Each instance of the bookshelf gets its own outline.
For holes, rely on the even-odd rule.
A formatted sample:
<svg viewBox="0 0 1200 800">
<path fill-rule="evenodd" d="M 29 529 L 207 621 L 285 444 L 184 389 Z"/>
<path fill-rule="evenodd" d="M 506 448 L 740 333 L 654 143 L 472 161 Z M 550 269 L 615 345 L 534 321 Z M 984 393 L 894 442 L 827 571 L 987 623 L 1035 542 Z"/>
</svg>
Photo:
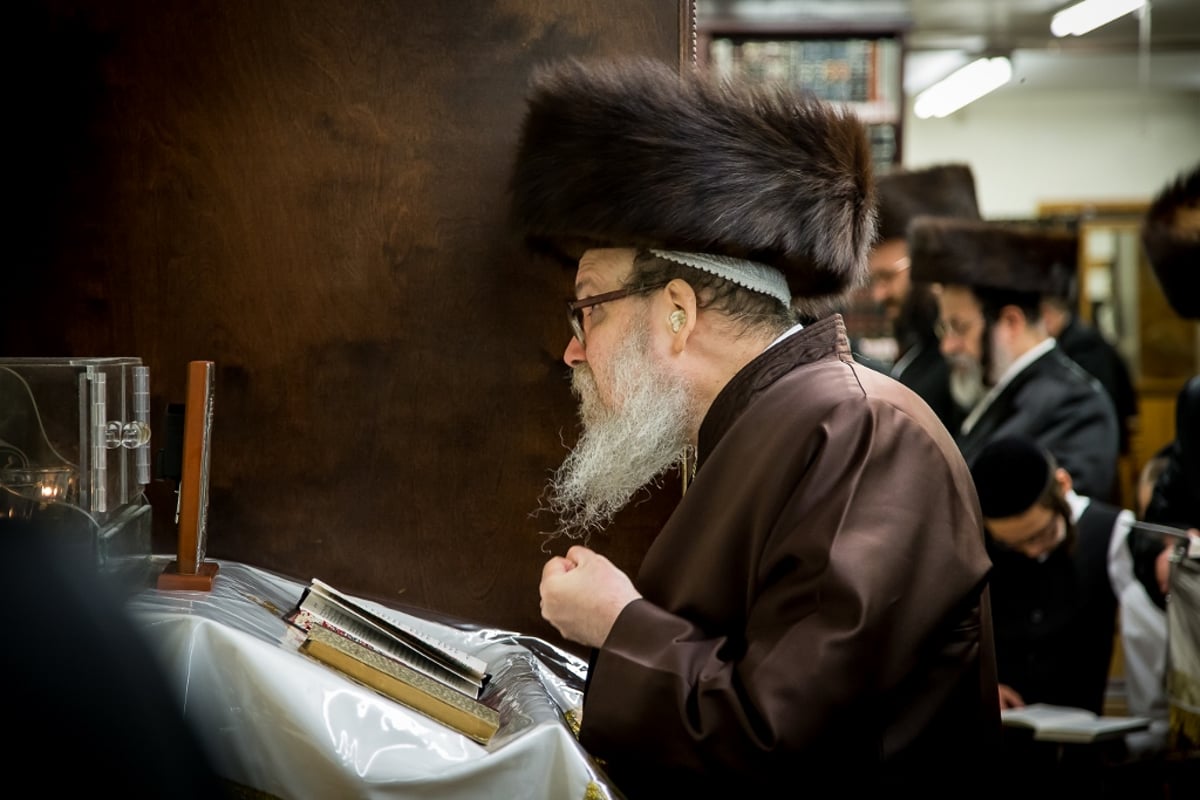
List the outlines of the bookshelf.
<svg viewBox="0 0 1200 800">
<path fill-rule="evenodd" d="M 874 164 L 885 167 L 899 164 L 901 157 L 901 138 L 904 102 L 902 81 L 903 41 L 900 31 L 856 31 L 847 33 L 825 30 L 812 31 L 790 28 L 776 29 L 748 28 L 716 22 L 710 25 L 697 25 L 697 65 L 720 76 L 745 77 L 755 81 L 778 82 L 810 91 L 822 99 L 844 105 L 858 115 L 868 126 Z"/>
</svg>

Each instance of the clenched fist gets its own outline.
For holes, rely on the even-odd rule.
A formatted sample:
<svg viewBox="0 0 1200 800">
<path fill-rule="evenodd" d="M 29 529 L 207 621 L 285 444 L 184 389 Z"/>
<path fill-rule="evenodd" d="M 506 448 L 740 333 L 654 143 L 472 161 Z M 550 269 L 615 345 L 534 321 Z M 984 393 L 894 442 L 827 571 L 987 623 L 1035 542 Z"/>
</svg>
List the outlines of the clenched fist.
<svg viewBox="0 0 1200 800">
<path fill-rule="evenodd" d="M 585 547 L 576 545 L 570 548 L 565 557 L 553 557 L 544 565 L 540 587 L 542 616 L 565 638 L 587 646 L 598 647 L 603 644 L 617 617 L 628 603 L 641 597 L 626 574 L 613 565 L 607 558 Z"/>
</svg>

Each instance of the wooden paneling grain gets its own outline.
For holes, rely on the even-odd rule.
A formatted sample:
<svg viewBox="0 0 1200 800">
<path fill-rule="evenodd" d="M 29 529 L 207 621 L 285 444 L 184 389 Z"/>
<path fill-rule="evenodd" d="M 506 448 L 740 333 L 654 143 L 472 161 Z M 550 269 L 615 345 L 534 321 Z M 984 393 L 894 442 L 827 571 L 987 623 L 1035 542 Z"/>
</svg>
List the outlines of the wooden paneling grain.
<svg viewBox="0 0 1200 800">
<path fill-rule="evenodd" d="M 608 2 L 299 0 L 245 3 L 195 3 L 188 0 L 45 0 L 6 10 L 27 66 L 16 91 L 18 236 L 0 304 L 0 353 L 16 356 L 138 355 L 151 367 L 154 431 L 161 436 L 164 407 L 183 398 L 188 360 L 216 362 L 209 556 L 241 560 L 298 578 L 321 577 L 348 591 L 555 639 L 537 612 L 544 521 L 530 516 L 547 476 L 575 436 L 574 408 L 560 356 L 568 335 L 561 306 L 572 276 L 526 255 L 507 227 L 505 185 L 531 68 L 555 57 L 639 52 L 675 63 L 690 50 L 690 2 L 634 0 Z M 631 570 L 675 498 L 670 487 L 622 515 L 613 531 L 591 543 Z M 150 487 L 158 552 L 174 549 L 172 486 L 158 481 Z"/>
</svg>

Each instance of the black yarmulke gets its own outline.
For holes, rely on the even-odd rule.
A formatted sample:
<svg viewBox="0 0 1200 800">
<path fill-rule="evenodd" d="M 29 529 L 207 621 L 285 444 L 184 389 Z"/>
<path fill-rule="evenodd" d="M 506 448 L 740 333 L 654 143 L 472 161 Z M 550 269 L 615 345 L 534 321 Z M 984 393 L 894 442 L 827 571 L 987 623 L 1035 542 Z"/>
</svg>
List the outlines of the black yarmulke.
<svg viewBox="0 0 1200 800">
<path fill-rule="evenodd" d="M 986 518 L 1000 519 L 1020 514 L 1030 509 L 1046 489 L 1053 477 L 1053 458 L 1032 438 L 1021 436 L 1007 436 L 995 439 L 985 446 L 970 466 L 983 514 Z"/>
</svg>

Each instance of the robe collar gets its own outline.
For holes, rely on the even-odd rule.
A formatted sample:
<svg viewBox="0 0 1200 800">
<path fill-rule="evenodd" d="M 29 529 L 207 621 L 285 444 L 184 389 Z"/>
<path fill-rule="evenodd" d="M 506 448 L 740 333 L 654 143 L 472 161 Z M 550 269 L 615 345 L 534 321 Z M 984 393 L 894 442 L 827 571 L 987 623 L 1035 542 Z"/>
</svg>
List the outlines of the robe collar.
<svg viewBox="0 0 1200 800">
<path fill-rule="evenodd" d="M 854 362 L 842 315 L 835 313 L 809 325 L 772 345 L 737 372 L 716 397 L 700 427 L 697 469 L 756 394 L 764 391 L 785 375 L 802 365 L 828 359 L 835 359 L 848 363 Z"/>
</svg>

